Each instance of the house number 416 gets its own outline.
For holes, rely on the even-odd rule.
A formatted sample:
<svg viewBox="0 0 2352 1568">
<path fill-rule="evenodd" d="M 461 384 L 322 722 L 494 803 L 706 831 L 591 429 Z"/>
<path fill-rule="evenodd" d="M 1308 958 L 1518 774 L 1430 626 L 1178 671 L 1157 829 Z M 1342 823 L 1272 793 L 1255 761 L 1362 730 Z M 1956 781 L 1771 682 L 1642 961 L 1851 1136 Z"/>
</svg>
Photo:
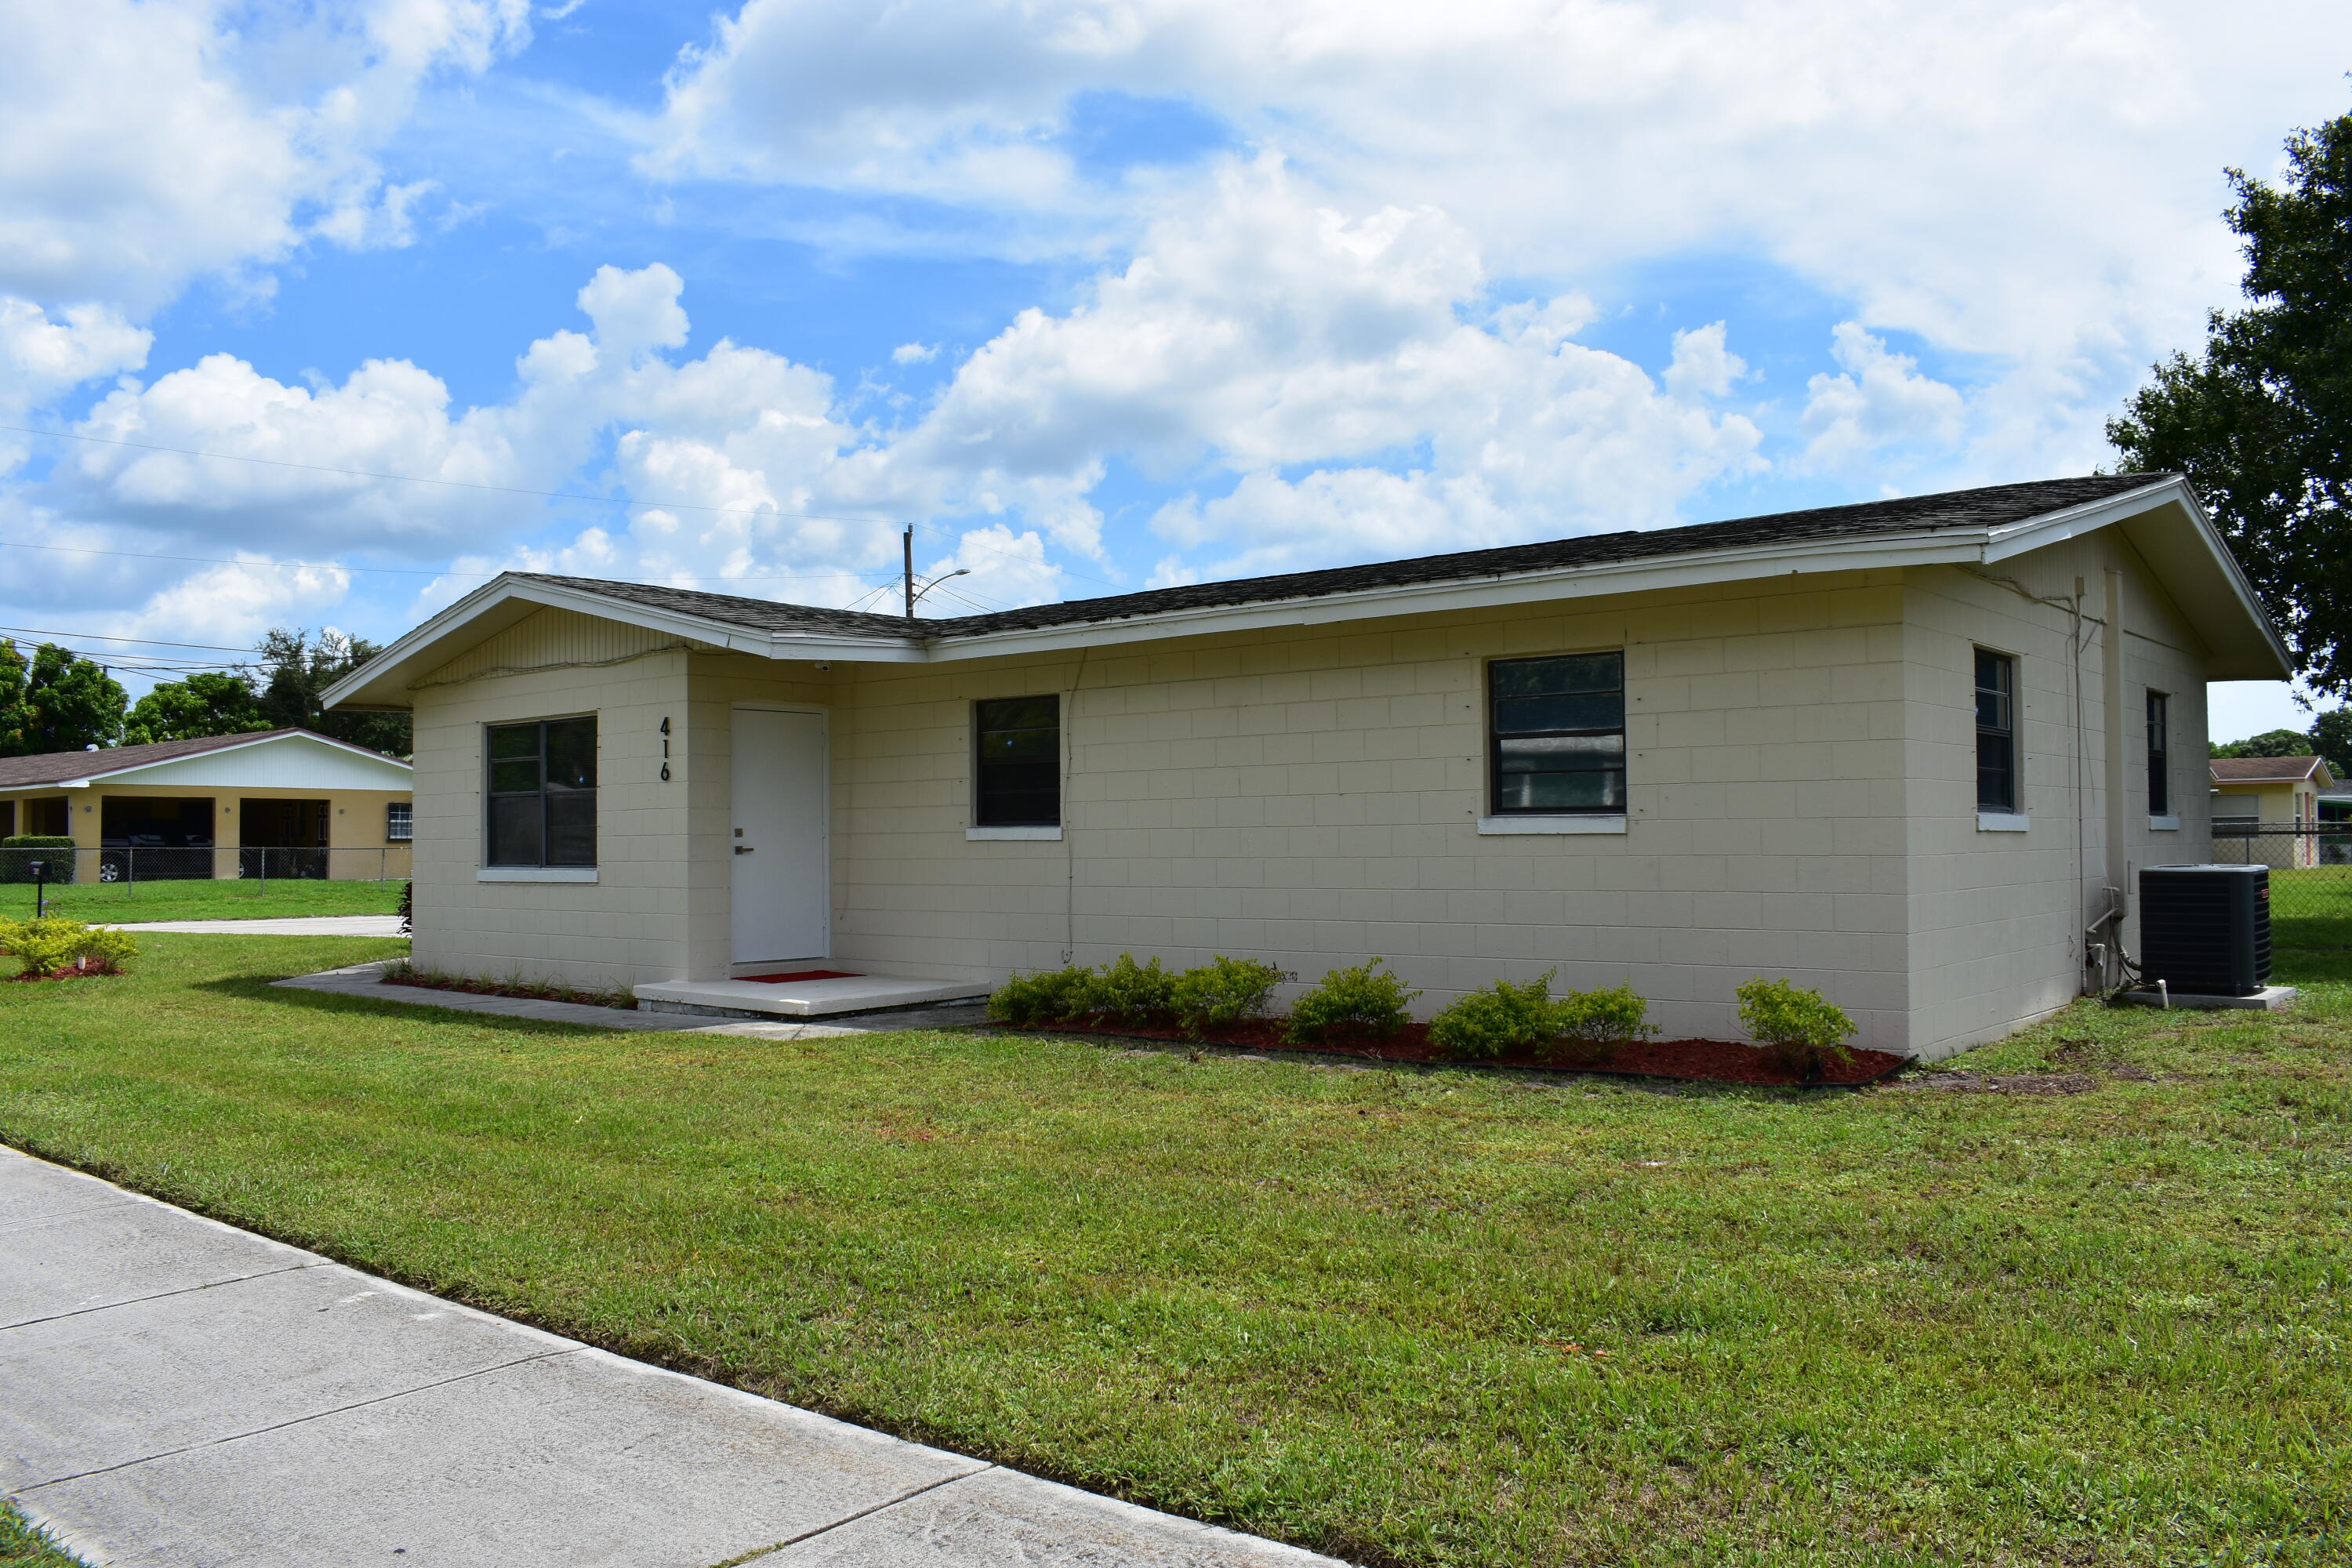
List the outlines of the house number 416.
<svg viewBox="0 0 2352 1568">
<path fill-rule="evenodd" d="M 662 737 L 662 763 L 659 776 L 664 783 L 671 780 L 671 771 L 668 760 L 670 753 L 670 737 L 672 731 L 671 720 L 667 716 L 660 721 L 659 731 Z"/>
</svg>

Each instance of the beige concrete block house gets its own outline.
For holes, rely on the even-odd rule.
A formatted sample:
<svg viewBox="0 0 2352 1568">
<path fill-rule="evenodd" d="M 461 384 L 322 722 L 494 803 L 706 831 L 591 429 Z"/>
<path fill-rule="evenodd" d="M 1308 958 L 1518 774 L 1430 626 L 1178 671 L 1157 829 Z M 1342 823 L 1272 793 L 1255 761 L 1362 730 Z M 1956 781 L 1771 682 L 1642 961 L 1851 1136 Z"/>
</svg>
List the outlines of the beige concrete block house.
<svg viewBox="0 0 2352 1568">
<path fill-rule="evenodd" d="M 2091 943 L 2134 937 L 2134 868 L 2209 857 L 2205 682 L 2286 676 L 2286 652 L 2187 486 L 2146 475 L 2056 480 L 919 621 L 667 588 L 509 574 L 420 626 L 328 695 L 332 704 L 413 710 L 416 749 L 416 959 L 451 972 L 525 972 L 729 1005 L 741 977 L 825 967 L 971 991 L 1015 971 L 1138 953 L 1183 966 L 1219 953 L 1260 957 L 1302 976 L 1381 954 L 1435 1006 L 1496 976 L 1636 985 L 1668 1034 L 1738 1037 L 1733 988 L 1758 973 L 1817 985 L 1857 1018 L 1864 1045 L 1935 1057 L 2001 1034 L 2081 993 Z"/>
</svg>

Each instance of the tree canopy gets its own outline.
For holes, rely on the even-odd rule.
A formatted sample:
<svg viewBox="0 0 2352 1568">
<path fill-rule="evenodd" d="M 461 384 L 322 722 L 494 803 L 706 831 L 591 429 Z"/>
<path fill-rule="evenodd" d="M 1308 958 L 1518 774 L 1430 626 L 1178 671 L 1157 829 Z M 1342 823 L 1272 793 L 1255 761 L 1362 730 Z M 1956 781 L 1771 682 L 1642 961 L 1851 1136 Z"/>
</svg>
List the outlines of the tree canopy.
<svg viewBox="0 0 2352 1568">
<path fill-rule="evenodd" d="M 128 700 L 126 692 L 101 666 L 53 643 L 39 644 L 28 660 L 10 639 L 0 638 L 0 756 L 18 756 L 114 745 L 121 739 Z"/>
<path fill-rule="evenodd" d="M 381 646 L 332 630 L 316 631 L 279 627 L 268 632 L 257 650 L 260 681 L 256 700 L 266 728 L 298 727 L 405 758 L 412 749 L 410 716 L 406 712 L 357 713 L 324 710 L 320 695 L 334 682 L 383 651 Z"/>
<path fill-rule="evenodd" d="M 2210 754 L 2216 758 L 2233 758 L 2317 755 L 2326 762 L 2330 772 L 2340 781 L 2352 780 L 2352 709 L 2339 709 L 2316 715 L 2312 731 L 2307 733 L 2285 729 L 2270 731 L 2236 742 L 2210 746 Z"/>
<path fill-rule="evenodd" d="M 2352 113 L 2287 139 L 2287 177 L 2276 188 L 2233 168 L 2227 173 L 2237 198 L 2226 219 L 2245 242 L 2244 309 L 2210 314 L 2203 353 L 2173 355 L 2106 428 L 2127 469 L 2184 472 L 2205 502 L 2288 640 L 2306 685 L 2341 697 L 2352 693 L 2352 523 L 2346 516 L 2347 489 L 2352 487 Z"/>
<path fill-rule="evenodd" d="M 251 682 L 240 674 L 196 673 L 180 681 L 159 683 L 131 707 L 124 731 L 123 744 L 136 744 L 251 732 L 274 727 L 261 713 Z"/>
</svg>

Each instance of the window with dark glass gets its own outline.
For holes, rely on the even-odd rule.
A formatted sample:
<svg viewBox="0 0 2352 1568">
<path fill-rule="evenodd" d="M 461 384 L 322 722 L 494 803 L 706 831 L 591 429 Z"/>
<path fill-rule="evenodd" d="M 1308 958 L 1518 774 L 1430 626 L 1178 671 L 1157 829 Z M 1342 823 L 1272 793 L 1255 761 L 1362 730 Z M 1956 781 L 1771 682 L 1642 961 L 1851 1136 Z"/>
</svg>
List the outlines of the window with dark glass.
<svg viewBox="0 0 2352 1568">
<path fill-rule="evenodd" d="M 1622 651 L 1496 661 L 1489 666 L 1490 809 L 1496 814 L 1622 814 L 1626 809 L 1623 666 Z"/>
<path fill-rule="evenodd" d="M 488 801 L 486 864 L 498 867 L 593 867 L 596 863 L 596 721 L 592 717 L 488 727 L 487 739 Z"/>
<path fill-rule="evenodd" d="M 2170 816 L 2168 755 L 2168 695 L 2151 690 L 2147 693 L 2147 810 L 2151 816 Z"/>
<path fill-rule="evenodd" d="M 2016 668 L 2014 658 L 1978 648 L 1975 653 L 1977 759 L 1977 799 L 1979 811 L 2011 814 L 2018 810 L 2015 691 Z"/>
<path fill-rule="evenodd" d="M 1046 695 L 976 702 L 974 710 L 976 748 L 974 823 L 978 826 L 1058 826 L 1060 823 L 1060 758 L 1058 696 Z"/>
<path fill-rule="evenodd" d="M 386 805 L 386 837 L 389 842 L 413 841 L 413 802 L 391 802 Z"/>
</svg>

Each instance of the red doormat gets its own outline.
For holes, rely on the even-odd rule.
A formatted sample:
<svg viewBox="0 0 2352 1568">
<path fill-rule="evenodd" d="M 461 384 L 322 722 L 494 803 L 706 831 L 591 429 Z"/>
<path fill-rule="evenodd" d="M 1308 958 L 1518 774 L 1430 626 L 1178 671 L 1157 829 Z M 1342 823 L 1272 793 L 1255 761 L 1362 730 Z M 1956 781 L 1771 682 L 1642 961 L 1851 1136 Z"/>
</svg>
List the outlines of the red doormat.
<svg viewBox="0 0 2352 1568">
<path fill-rule="evenodd" d="M 737 979 L 763 984 L 774 984 L 862 977 L 855 973 L 821 969 L 781 973 L 733 977 Z"/>
</svg>

